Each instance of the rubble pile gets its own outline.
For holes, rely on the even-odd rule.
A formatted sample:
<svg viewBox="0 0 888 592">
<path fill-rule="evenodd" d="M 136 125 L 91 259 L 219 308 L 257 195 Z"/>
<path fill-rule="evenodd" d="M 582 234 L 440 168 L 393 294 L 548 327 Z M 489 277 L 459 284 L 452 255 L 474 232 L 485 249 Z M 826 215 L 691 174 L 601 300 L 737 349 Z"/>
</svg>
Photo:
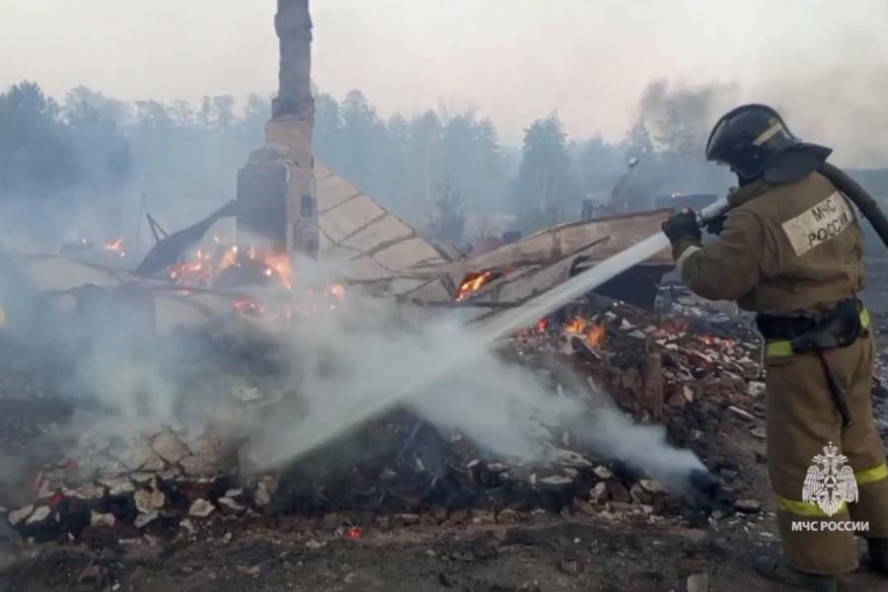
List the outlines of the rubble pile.
<svg viewBox="0 0 888 592">
<path fill-rule="evenodd" d="M 568 312 L 569 321 L 561 325 L 549 323 L 541 330 L 523 333 L 515 342 L 521 358 L 538 361 L 551 354 L 567 358 L 592 382 L 608 391 L 623 409 L 643 421 L 673 418 L 692 423 L 701 406 L 707 407 L 710 413 L 716 409 L 731 410 L 735 415 L 744 417 L 756 415 L 764 403 L 757 399 L 763 388 L 764 370 L 761 357 L 761 341 L 754 328 L 752 316 L 727 314 L 716 306 L 694 303 L 692 297 L 684 297 L 667 310 L 661 309 L 653 315 L 620 303 L 587 313 L 580 308 Z"/>
<path fill-rule="evenodd" d="M 540 437 L 548 451 L 546 461 L 530 467 L 514 459 L 491 458 L 460 433 L 438 429 L 402 409 L 366 425 L 362 429 L 309 455 L 287 470 L 273 475 L 247 475 L 239 473 L 238 444 L 230 425 L 212 424 L 197 435 L 171 428 L 138 438 L 86 441 L 66 459 L 41 471 L 33 485 L 31 503 L 9 510 L 7 520 L 21 535 L 38 540 L 86 537 L 109 531 L 120 539 L 146 532 L 194 531 L 216 519 L 295 515 L 321 528 L 389 528 L 400 525 L 516 522 L 547 514 L 567 512 L 618 520 L 653 522 L 691 516 L 693 507 L 632 467 L 594 455 L 572 441 L 570 434 L 539 425 Z M 694 317 L 665 311 L 653 315 L 619 303 L 603 308 L 581 303 L 568 312 L 565 323 L 549 322 L 516 337 L 508 346 L 508 356 L 546 371 L 553 357 L 579 371 L 591 385 L 610 391 L 617 403 L 639 421 L 665 423 L 673 444 L 693 448 L 724 480 L 718 508 L 754 514 L 757 507 L 732 482 L 738 469 L 724 434 L 740 428 L 756 438 L 763 438 L 759 345 L 748 319 L 696 307 L 684 300 L 675 304 Z M 267 388 L 238 386 L 226 401 L 242 415 L 270 409 L 289 394 L 268 384 Z M 226 376 L 221 374 L 210 388 L 223 388 Z"/>
<path fill-rule="evenodd" d="M 90 452 L 87 465 L 71 460 L 41 472 L 32 487 L 33 502 L 8 512 L 7 520 L 20 535 L 39 541 L 102 537 L 101 533 L 123 539 L 184 529 L 189 534 L 216 519 L 296 514 L 315 527 L 329 529 L 360 527 L 388 528 L 415 524 L 512 523 L 560 512 L 575 512 L 651 522 L 664 520 L 663 515 L 676 515 L 683 509 L 679 500 L 655 481 L 646 479 L 617 463 L 608 463 L 566 448 L 551 447 L 546 466 L 528 466 L 483 457 L 470 441 L 456 433 L 446 433 L 403 411 L 369 424 L 347 438 L 314 453 L 280 474 L 249 478 L 238 475 L 236 459 L 225 454 L 219 440 L 207 435 L 186 442 L 170 429 L 152 437 L 114 443 L 114 448 Z"/>
<path fill-rule="evenodd" d="M 39 540 L 59 539 L 63 534 L 78 538 L 88 529 L 118 528 L 121 533 L 129 531 L 137 537 L 139 530 L 157 526 L 178 526 L 185 518 L 204 519 L 217 510 L 225 514 L 244 515 L 248 506 L 260 507 L 268 506 L 275 484 L 272 478 L 254 479 L 241 484 L 222 450 L 220 440 L 208 435 L 185 442 L 170 429 L 149 438 L 139 437 L 125 442 L 116 440 L 102 450 L 79 449 L 76 455 L 84 458 L 83 463 L 70 459 L 39 472 L 31 487 L 32 503 L 9 512 L 7 520 L 23 536 Z"/>
</svg>

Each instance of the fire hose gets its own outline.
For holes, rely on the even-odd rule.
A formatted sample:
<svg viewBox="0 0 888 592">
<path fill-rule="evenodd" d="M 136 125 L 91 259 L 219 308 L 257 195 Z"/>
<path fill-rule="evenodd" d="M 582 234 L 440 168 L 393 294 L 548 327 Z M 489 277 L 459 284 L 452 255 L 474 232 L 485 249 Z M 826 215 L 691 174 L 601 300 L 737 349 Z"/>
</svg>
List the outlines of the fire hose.
<svg viewBox="0 0 888 592">
<path fill-rule="evenodd" d="M 830 163 L 824 162 L 817 171 L 828 179 L 837 189 L 853 203 L 871 225 L 876 233 L 888 249 L 888 217 L 882 210 L 875 199 L 858 183 L 843 171 Z M 716 218 L 726 213 L 731 209 L 740 204 L 732 202 L 730 194 L 700 211 L 697 216 L 698 222 L 701 227 L 706 225 Z"/>
<path fill-rule="evenodd" d="M 855 205 L 869 222 L 883 243 L 888 247 L 888 218 L 878 205 L 875 199 L 859 184 L 840 169 L 826 162 L 821 165 L 819 172 L 824 176 Z"/>
</svg>

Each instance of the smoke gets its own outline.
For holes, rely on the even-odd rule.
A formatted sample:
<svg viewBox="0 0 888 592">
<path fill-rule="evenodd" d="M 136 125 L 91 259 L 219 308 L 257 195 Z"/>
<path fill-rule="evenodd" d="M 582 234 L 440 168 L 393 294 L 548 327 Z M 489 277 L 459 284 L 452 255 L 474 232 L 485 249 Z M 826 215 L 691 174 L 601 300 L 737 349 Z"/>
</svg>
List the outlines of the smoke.
<svg viewBox="0 0 888 592">
<path fill-rule="evenodd" d="M 715 120 L 736 95 L 736 86 L 715 84 L 700 86 L 670 85 L 667 80 L 658 80 L 648 84 L 639 102 L 639 120 L 648 126 L 655 142 L 661 149 L 677 154 L 699 158 L 703 153 L 706 140 Z"/>
<path fill-rule="evenodd" d="M 693 85 L 662 79 L 650 82 L 639 100 L 638 119 L 648 126 L 655 140 L 661 147 L 700 158 L 708 134 L 719 117 L 732 108 L 744 103 L 765 103 L 778 110 L 794 133 L 805 140 L 835 148 L 833 160 L 841 166 L 856 168 L 875 168 L 888 166 L 888 137 L 871 131 L 888 127 L 888 114 L 882 101 L 888 92 L 888 66 L 883 41 L 859 32 L 841 34 L 835 53 L 812 62 L 808 47 L 793 50 L 791 45 L 782 48 L 784 60 L 763 59 L 759 62 L 752 82 L 715 82 Z M 787 62 L 795 63 L 792 68 L 785 67 Z"/>
<path fill-rule="evenodd" d="M 659 206 L 655 203 L 657 199 L 676 194 L 724 193 L 734 180 L 723 170 L 704 160 L 706 140 L 715 120 L 734 103 L 738 91 L 735 85 L 708 84 L 692 86 L 661 79 L 649 82 L 638 101 L 636 119 L 625 140 L 626 157 L 638 158 L 638 165 L 628 173 L 624 172 L 624 182 L 617 184 L 616 200 L 635 211 Z"/>
<path fill-rule="evenodd" d="M 693 453 L 668 446 L 663 428 L 636 424 L 623 415 L 604 392 L 560 371 L 554 376 L 509 361 L 477 341 L 477 335 L 455 322 L 430 322 L 419 328 L 392 329 L 391 319 L 397 317 L 396 305 L 350 297 L 347 309 L 336 314 L 309 317 L 287 343 L 294 362 L 294 386 L 301 396 L 299 404 L 283 405 L 264 418 L 253 432 L 245 456 L 255 469 L 284 466 L 320 447 L 331 444 L 366 421 L 396 406 L 405 406 L 441 430 L 456 430 L 478 445 L 486 454 L 527 465 L 543 465 L 551 460 L 555 447 L 565 441 L 579 444 L 598 455 L 627 462 L 678 490 L 687 486 L 688 473 L 704 467 Z"/>
<path fill-rule="evenodd" d="M 832 159 L 837 165 L 861 168 L 888 167 L 888 136 L 873 131 L 888 128 L 888 118 L 883 99 L 888 91 L 888 62 L 880 64 L 839 65 L 822 67 L 813 72 L 803 70 L 787 73 L 773 83 L 752 89 L 745 95 L 751 100 L 768 103 L 779 109 L 792 132 L 807 141 L 825 145 L 836 149 Z"/>
<path fill-rule="evenodd" d="M 245 471 L 284 468 L 323 446 L 336 446 L 337 440 L 394 408 L 407 408 L 442 431 L 455 430 L 474 442 L 484 454 L 527 465 L 545 465 L 561 446 L 578 446 L 604 457 L 622 460 L 678 489 L 687 486 L 688 473 L 703 466 L 693 453 L 668 446 L 663 428 L 635 424 L 624 416 L 602 390 L 560 371 L 553 374 L 508 361 L 456 318 L 440 317 L 418 325 L 404 320 L 409 305 L 361 296 L 360 288 L 351 289 L 345 306 L 298 318 L 291 326 L 276 320 L 248 332 L 236 316 L 223 338 L 212 332 L 180 332 L 154 337 L 145 307 L 149 295 L 134 286 L 113 294 L 92 286 L 77 295 L 78 313 L 62 317 L 64 322 L 40 312 L 35 295 L 29 316 L 38 321 L 20 335 L 35 372 L 54 375 L 57 393 L 75 400 L 76 415 L 66 429 L 57 429 L 58 439 L 79 441 L 71 456 L 88 463 L 91 452 L 114 448 L 115 440 L 131 441 L 170 427 L 195 437 L 212 425 L 229 445 L 246 442 L 241 452 Z M 231 401 L 234 390 L 247 385 L 291 394 L 246 412 Z M 325 286 L 331 269 L 309 269 L 302 276 Z M 235 343 L 224 356 L 211 345 L 222 338 Z M 252 368 L 234 365 L 249 357 Z M 10 291 L 24 282 L 10 279 Z M 267 294 L 257 291 L 254 296 L 262 302 Z M 17 309 L 13 319 L 29 317 Z"/>
</svg>

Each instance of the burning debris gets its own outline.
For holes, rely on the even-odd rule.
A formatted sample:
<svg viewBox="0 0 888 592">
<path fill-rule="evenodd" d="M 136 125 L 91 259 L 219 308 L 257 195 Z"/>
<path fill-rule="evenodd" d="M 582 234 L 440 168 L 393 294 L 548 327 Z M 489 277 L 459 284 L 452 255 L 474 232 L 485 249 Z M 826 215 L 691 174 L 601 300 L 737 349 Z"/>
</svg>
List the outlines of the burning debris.
<svg viewBox="0 0 888 592">
<path fill-rule="evenodd" d="M 171 267 L 169 271 L 170 278 L 184 285 L 204 287 L 226 287 L 242 285 L 271 285 L 287 290 L 293 290 L 294 276 L 290 258 L 286 254 L 268 251 L 258 252 L 254 244 L 243 250 L 236 245 L 230 246 L 218 245 L 213 251 L 201 249 L 197 249 L 192 257 Z"/>
<path fill-rule="evenodd" d="M 607 326 L 603 323 L 594 323 L 581 316 L 575 316 L 563 326 L 563 330 L 568 337 L 578 337 L 590 347 L 597 348 L 603 344 L 607 334 Z"/>
<path fill-rule="evenodd" d="M 126 251 L 123 237 L 118 239 L 105 243 L 104 250 L 108 253 L 122 258 L 126 258 Z"/>
<path fill-rule="evenodd" d="M 474 272 L 467 275 L 464 279 L 457 292 L 455 299 L 458 301 L 462 301 L 468 298 L 473 294 L 477 292 L 486 285 L 494 281 L 503 275 L 502 273 L 487 270 L 480 272 Z"/>
</svg>

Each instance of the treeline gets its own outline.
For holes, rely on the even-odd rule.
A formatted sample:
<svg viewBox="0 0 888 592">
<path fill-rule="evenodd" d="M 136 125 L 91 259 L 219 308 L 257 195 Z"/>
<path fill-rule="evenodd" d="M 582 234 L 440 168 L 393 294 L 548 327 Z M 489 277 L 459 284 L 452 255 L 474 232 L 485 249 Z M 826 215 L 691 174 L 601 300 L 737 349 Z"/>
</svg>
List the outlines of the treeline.
<svg viewBox="0 0 888 592">
<path fill-rule="evenodd" d="M 341 102 L 324 93 L 318 94 L 314 144 L 317 157 L 410 222 L 444 238 L 459 240 L 469 213 L 512 214 L 515 228 L 526 232 L 579 217 L 582 200 L 609 201 L 618 185 L 617 201 L 629 209 L 649 207 L 656 196 L 679 192 L 717 192 L 726 187 L 728 178 L 716 168 L 703 163 L 700 114 L 707 97 L 672 95 L 660 86 L 645 95 L 638 121 L 620 142 L 610 143 L 598 138 L 570 141 L 556 112 L 528 124 L 521 148 L 504 145 L 493 123 L 472 111 L 432 110 L 409 117 L 398 114 L 385 118 L 360 91 L 353 90 Z M 19 204 L 26 215 L 36 203 L 53 204 L 40 213 L 42 224 L 49 209 L 69 227 L 82 226 L 100 214 L 99 224 L 131 225 L 146 206 L 169 227 L 185 225 L 235 193 L 237 170 L 246 163 L 249 153 L 263 145 L 264 125 L 270 115 L 270 96 L 251 95 L 241 105 L 231 96 L 206 97 L 201 103 L 152 101 L 124 102 L 82 87 L 74 89 L 59 103 L 44 95 L 36 83 L 22 82 L 0 95 L 0 205 Z M 629 158 L 638 159 L 638 165 L 627 175 Z"/>
<path fill-rule="evenodd" d="M 22 82 L 0 95 L 0 190 L 4 194 L 24 194 L 38 198 L 46 198 L 65 188 L 80 187 L 97 190 L 116 190 L 127 181 L 132 167 L 132 158 L 128 141 L 122 134 L 120 128 L 120 113 L 114 108 L 102 108 L 91 100 L 87 89 L 76 89 L 70 92 L 61 105 L 45 96 L 37 84 Z"/>
</svg>

